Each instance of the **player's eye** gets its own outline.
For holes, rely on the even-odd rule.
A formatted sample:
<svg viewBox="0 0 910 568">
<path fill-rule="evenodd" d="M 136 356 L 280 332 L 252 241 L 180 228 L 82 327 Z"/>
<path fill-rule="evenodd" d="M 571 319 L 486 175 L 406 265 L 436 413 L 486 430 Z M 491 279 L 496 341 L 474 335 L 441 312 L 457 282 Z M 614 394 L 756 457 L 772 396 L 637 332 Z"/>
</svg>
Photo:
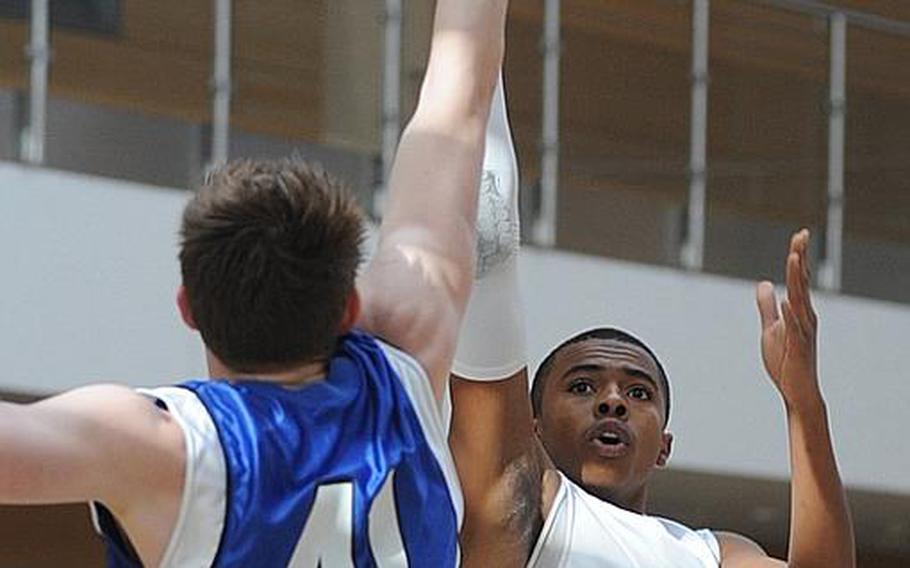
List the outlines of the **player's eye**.
<svg viewBox="0 0 910 568">
<path fill-rule="evenodd" d="M 651 400 L 653 396 L 650 390 L 643 386 L 634 386 L 628 390 L 628 396 L 634 399 L 641 400 Z"/>
<path fill-rule="evenodd" d="M 568 391 L 573 394 L 580 395 L 589 395 L 594 393 L 594 387 L 588 379 L 584 378 L 572 380 L 569 386 Z"/>
</svg>

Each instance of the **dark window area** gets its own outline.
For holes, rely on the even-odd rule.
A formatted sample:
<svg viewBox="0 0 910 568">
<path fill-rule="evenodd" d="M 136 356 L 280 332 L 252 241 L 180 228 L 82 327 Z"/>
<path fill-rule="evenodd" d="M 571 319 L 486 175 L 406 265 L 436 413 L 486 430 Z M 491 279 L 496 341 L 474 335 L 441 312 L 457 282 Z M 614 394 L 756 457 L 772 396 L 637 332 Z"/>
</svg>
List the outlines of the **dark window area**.
<svg viewBox="0 0 910 568">
<path fill-rule="evenodd" d="M 53 26 L 92 32 L 109 35 L 114 35 L 119 32 L 120 22 L 120 0 L 50 0 L 51 22 Z M 0 17 L 11 19 L 27 19 L 30 12 L 30 0 L 0 0 Z"/>
</svg>

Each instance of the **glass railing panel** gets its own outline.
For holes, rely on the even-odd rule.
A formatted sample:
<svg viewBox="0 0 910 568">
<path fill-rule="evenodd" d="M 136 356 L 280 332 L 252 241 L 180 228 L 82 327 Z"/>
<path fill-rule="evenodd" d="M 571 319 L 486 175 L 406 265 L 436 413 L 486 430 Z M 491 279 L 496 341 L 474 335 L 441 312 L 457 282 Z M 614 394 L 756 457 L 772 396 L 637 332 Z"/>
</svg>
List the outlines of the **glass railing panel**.
<svg viewBox="0 0 910 568">
<path fill-rule="evenodd" d="M 847 30 L 847 90 L 843 283 L 843 292 L 891 300 L 910 302 L 910 143 L 910 38 L 852 26 Z"/>
<path fill-rule="evenodd" d="M 687 200 L 688 184 L 691 45 L 691 5 L 658 1 L 591 2 L 586 0 L 566 0 L 563 4 L 560 191 L 558 198 L 557 246 L 572 250 L 651 263 L 676 265 L 679 261 L 682 215 Z"/>
<path fill-rule="evenodd" d="M 75 27 L 65 20 L 52 17 L 50 41 L 52 57 L 44 162 L 47 166 L 115 177 L 152 184 L 185 187 L 197 179 L 205 158 L 201 142 L 201 125 L 209 121 L 212 48 L 212 3 L 194 2 L 124 0 L 120 2 L 92 3 L 98 8 L 69 16 L 82 18 L 80 25 Z"/>
<path fill-rule="evenodd" d="M 28 91 L 29 67 L 26 55 L 26 45 L 28 41 L 28 27 L 22 7 L 10 5 L 0 11 L 0 160 L 17 160 L 20 154 L 19 150 L 21 131 L 27 108 L 23 94 Z"/>
<path fill-rule="evenodd" d="M 791 231 L 806 226 L 816 232 L 811 255 L 818 258 L 826 209 L 828 124 L 828 31 L 826 18 L 758 5 L 749 1 L 713 2 L 711 12 L 708 138 L 707 216 L 704 267 L 708 271 L 750 279 L 767 278 L 783 281 L 784 256 Z"/>
<path fill-rule="evenodd" d="M 383 30 L 382 3 L 356 0 L 280 0 L 265 3 L 246 0 L 234 2 L 233 95 L 231 109 L 231 155 L 284 155 L 295 153 L 305 158 L 323 162 L 326 167 L 350 183 L 366 207 L 370 207 L 375 175 L 375 161 L 380 149 L 380 91 L 382 76 Z"/>
</svg>

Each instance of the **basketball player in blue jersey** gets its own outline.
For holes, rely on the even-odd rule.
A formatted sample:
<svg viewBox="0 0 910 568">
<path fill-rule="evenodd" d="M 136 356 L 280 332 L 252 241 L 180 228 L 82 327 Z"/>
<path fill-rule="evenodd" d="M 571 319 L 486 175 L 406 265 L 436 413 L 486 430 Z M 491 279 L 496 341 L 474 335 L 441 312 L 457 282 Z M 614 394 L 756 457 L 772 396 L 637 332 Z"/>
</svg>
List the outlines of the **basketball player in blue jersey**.
<svg viewBox="0 0 910 568">
<path fill-rule="evenodd" d="M 668 376 L 652 351 L 642 342 L 624 331 L 606 328 L 580 333 L 554 349 L 538 369 L 529 398 L 516 258 L 518 248 L 517 169 L 506 122 L 492 117 L 491 124 L 499 124 L 500 136 L 489 137 L 478 222 L 478 272 L 455 357 L 452 386 L 454 411 L 450 440 L 466 500 L 462 547 L 464 566 L 604 567 L 647 566 L 701 567 L 708 566 L 783 566 L 785 562 L 771 558 L 751 540 L 736 534 L 692 529 L 670 520 L 646 515 L 648 476 L 668 461 L 673 437 L 666 429 L 670 407 Z M 792 474 L 792 511 L 788 562 L 793 566 L 854 567 L 855 549 L 852 526 L 832 447 L 825 408 L 816 373 L 816 317 L 810 301 L 807 255 L 808 231 L 794 234 L 787 260 L 787 297 L 779 313 L 772 285 L 764 281 L 757 289 L 762 328 L 761 346 L 765 367 L 787 408 Z"/>
<path fill-rule="evenodd" d="M 461 498 L 439 411 L 474 270 L 474 227 L 486 125 L 503 55 L 506 0 L 437 0 L 430 57 L 418 107 L 402 137 L 391 176 L 388 203 L 377 252 L 355 285 L 363 229 L 359 212 L 337 183 L 320 169 L 294 161 L 235 161 L 214 172 L 185 207 L 180 258 L 183 281 L 176 298 L 185 323 L 202 334 L 211 378 L 140 392 L 113 385 L 88 386 L 30 405 L 0 404 L 0 502 L 12 504 L 91 502 L 99 528 L 108 540 L 112 566 L 456 566 Z"/>
</svg>

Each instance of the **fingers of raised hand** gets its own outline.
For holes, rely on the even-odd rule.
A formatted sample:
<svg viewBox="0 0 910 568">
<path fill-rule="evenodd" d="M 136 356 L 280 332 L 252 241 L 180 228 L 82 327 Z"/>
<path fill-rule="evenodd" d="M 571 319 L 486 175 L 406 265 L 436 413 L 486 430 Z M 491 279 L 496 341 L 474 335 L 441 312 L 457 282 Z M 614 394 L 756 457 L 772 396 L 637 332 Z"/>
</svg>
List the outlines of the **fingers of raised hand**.
<svg viewBox="0 0 910 568">
<path fill-rule="evenodd" d="M 795 269 L 798 276 L 796 280 L 795 294 L 790 294 L 791 282 L 788 278 L 788 296 L 794 309 L 794 314 L 800 319 L 800 323 L 805 332 L 814 332 L 817 325 L 817 318 L 812 306 L 811 297 L 811 272 L 809 266 L 809 256 L 808 252 L 809 232 L 806 228 L 793 235 L 796 240 L 796 251 L 798 263 Z M 791 269 L 788 257 L 788 276 Z"/>
<path fill-rule="evenodd" d="M 795 334 L 788 336 L 793 339 L 799 338 L 810 343 L 814 343 L 817 324 L 817 320 L 811 304 L 810 291 L 810 274 L 808 266 L 808 245 L 809 231 L 804 229 L 793 235 L 786 265 L 787 306 L 789 321 L 786 317 L 788 332 L 791 328 Z"/>
<path fill-rule="evenodd" d="M 767 329 L 778 321 L 780 317 L 774 292 L 774 287 L 772 283 L 767 281 L 761 281 L 756 288 L 756 300 L 761 320 L 761 325 L 763 329 Z"/>
<path fill-rule="evenodd" d="M 798 253 L 801 247 L 802 241 L 802 230 L 792 234 L 789 245 L 789 254 Z"/>
<path fill-rule="evenodd" d="M 803 342 L 806 336 L 798 318 L 795 314 L 792 306 L 789 300 L 784 300 L 781 304 L 781 310 L 786 330 L 786 335 L 787 343 L 791 343 L 792 341 Z"/>
</svg>

